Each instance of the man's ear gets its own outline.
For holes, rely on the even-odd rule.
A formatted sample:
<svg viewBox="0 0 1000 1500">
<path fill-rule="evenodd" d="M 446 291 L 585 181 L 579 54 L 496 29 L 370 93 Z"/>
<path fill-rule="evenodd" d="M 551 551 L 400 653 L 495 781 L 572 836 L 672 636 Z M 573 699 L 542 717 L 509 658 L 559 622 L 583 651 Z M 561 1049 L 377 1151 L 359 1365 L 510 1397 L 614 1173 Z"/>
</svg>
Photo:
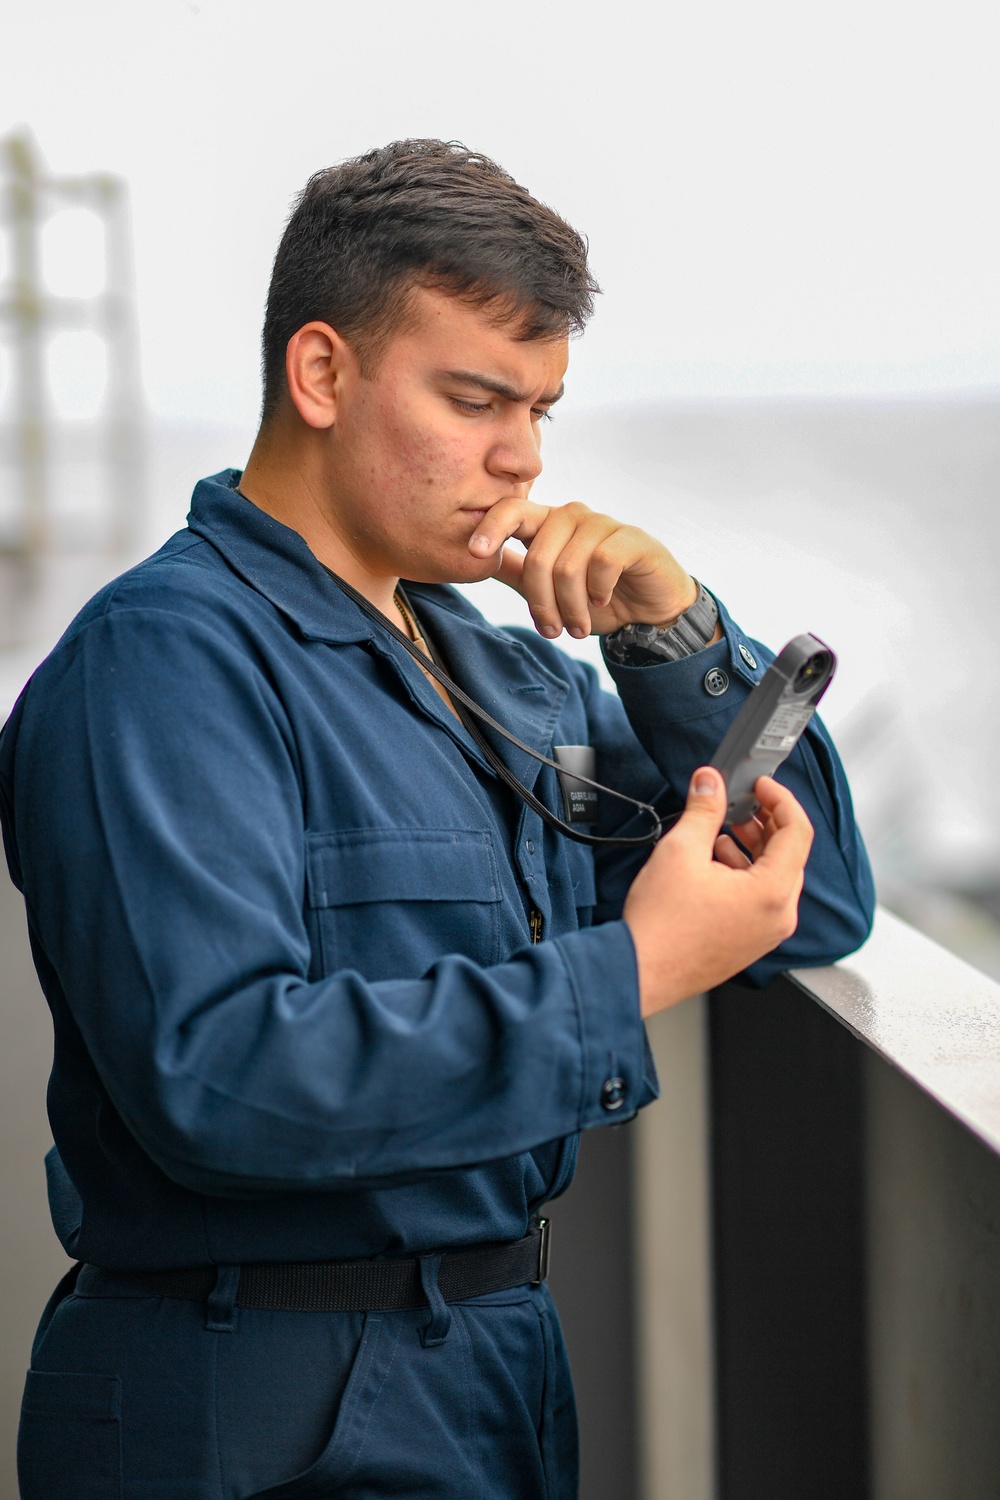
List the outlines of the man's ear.
<svg viewBox="0 0 1000 1500">
<path fill-rule="evenodd" d="M 349 345 L 335 329 L 323 322 L 315 321 L 304 325 L 293 334 L 286 348 L 286 379 L 290 398 L 302 420 L 311 427 L 321 429 L 332 427 L 336 419 L 338 403 L 343 394 L 345 380 L 357 371 L 357 359 Z"/>
</svg>

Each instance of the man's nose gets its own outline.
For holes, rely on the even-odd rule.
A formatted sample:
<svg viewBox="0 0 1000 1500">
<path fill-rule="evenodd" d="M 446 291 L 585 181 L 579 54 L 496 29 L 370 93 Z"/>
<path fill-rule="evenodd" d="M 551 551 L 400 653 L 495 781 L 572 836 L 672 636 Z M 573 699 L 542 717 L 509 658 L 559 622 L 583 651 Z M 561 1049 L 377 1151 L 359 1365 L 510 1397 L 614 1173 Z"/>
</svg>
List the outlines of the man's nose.
<svg viewBox="0 0 1000 1500">
<path fill-rule="evenodd" d="M 542 471 L 539 425 L 527 418 L 510 424 L 500 440 L 492 447 L 486 464 L 491 473 L 510 477 L 516 483 L 532 483 Z"/>
</svg>

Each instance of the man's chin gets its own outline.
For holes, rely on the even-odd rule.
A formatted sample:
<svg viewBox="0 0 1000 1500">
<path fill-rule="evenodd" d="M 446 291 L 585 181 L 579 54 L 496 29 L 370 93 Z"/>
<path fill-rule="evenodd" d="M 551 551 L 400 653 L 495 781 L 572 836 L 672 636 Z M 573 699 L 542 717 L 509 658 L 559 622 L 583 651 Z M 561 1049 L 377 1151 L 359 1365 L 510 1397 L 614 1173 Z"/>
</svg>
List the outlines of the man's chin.
<svg viewBox="0 0 1000 1500">
<path fill-rule="evenodd" d="M 424 561 L 422 565 L 412 564 L 404 576 L 413 582 L 439 584 L 469 584 L 485 581 L 496 576 L 500 565 L 500 556 L 495 554 L 485 559 L 476 558 L 469 554 L 455 558 L 441 559 L 433 563 Z"/>
</svg>

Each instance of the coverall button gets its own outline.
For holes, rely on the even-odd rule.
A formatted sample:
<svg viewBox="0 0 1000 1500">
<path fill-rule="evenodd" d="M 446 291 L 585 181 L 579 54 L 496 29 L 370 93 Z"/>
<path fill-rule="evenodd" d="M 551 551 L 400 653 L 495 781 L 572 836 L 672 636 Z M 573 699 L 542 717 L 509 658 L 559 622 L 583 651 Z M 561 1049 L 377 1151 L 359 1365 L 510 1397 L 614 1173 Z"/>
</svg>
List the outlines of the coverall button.
<svg viewBox="0 0 1000 1500">
<path fill-rule="evenodd" d="M 533 855 L 535 851 L 535 842 L 531 839 L 526 840 L 526 850 L 529 855 Z"/>
<path fill-rule="evenodd" d="M 727 691 L 729 684 L 729 676 L 723 669 L 715 667 L 707 672 L 704 678 L 703 685 L 706 691 L 712 696 L 719 696 Z"/>
<path fill-rule="evenodd" d="M 738 647 L 739 653 L 748 667 L 754 670 L 757 666 L 757 661 L 751 652 L 745 644 L 740 643 Z"/>
<path fill-rule="evenodd" d="M 626 1084 L 623 1078 L 617 1075 L 607 1078 L 601 1088 L 600 1099 L 602 1107 L 607 1111 L 612 1112 L 620 1108 L 625 1101 L 626 1091 Z"/>
</svg>

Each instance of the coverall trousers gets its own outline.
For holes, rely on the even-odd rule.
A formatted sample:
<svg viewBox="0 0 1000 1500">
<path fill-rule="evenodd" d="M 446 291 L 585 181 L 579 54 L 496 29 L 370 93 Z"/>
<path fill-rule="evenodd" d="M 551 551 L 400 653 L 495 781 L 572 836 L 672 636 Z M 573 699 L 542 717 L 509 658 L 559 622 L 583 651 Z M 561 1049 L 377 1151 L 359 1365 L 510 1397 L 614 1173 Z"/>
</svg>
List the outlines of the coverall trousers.
<svg viewBox="0 0 1000 1500">
<path fill-rule="evenodd" d="M 53 1295 L 39 1327 L 24 1399 L 19 1447 L 21 1500 L 293 1500 L 374 1500 L 391 1495 L 416 1500 L 571 1500 L 577 1493 L 576 1423 L 566 1353 L 548 1288 L 525 1287 L 419 1311 L 335 1313 L 235 1309 L 224 1271 L 209 1305 L 139 1293 L 85 1269 L 74 1289 L 68 1276 Z"/>
</svg>

